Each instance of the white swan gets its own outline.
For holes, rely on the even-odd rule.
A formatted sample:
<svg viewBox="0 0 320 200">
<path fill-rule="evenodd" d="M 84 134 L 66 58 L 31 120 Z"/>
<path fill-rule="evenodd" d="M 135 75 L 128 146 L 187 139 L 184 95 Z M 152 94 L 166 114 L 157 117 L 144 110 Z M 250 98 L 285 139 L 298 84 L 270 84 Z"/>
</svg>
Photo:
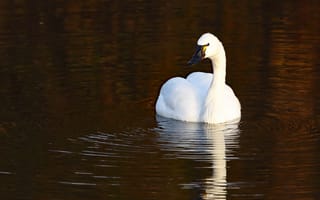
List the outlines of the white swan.
<svg viewBox="0 0 320 200">
<path fill-rule="evenodd" d="M 161 116 L 189 122 L 223 123 L 224 122 L 236 120 L 240 120 L 241 114 L 241 107 L 238 99 L 231 88 L 225 83 L 226 69 L 226 60 L 224 48 L 222 44 L 217 37 L 210 33 L 205 33 L 198 39 L 196 51 L 188 64 L 194 64 L 199 62 L 203 59 L 208 58 L 211 60 L 214 74 L 199 72 L 194 72 L 187 76 L 187 78 L 175 77 L 168 80 L 161 88 L 159 96 L 156 103 L 156 113 Z"/>
</svg>

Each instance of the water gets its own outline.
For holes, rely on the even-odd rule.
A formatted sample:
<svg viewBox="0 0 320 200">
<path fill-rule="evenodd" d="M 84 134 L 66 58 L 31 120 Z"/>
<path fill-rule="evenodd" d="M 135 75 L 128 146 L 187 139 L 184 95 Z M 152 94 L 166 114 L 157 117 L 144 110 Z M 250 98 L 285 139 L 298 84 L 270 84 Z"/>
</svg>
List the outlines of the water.
<svg viewBox="0 0 320 200">
<path fill-rule="evenodd" d="M 320 25 L 320 4 L 316 1 L 291 2 L 243 1 L 239 2 L 229 1 L 196 2 L 177 1 L 173 2 L 157 1 L 93 1 L 71 2 L 5 1 L 0 4 L 0 96 L 0 199 L 198 199 L 320 199 L 320 148 L 320 97 L 318 88 L 320 79 Z M 210 71 L 209 63 L 205 62 L 193 67 L 186 67 L 186 63 L 192 55 L 197 38 L 205 31 L 213 32 L 223 41 L 227 55 L 227 79 L 242 103 L 242 118 L 239 124 L 210 125 L 187 123 L 155 117 L 154 105 L 161 83 L 173 76 L 184 76 L 193 71 Z"/>
</svg>

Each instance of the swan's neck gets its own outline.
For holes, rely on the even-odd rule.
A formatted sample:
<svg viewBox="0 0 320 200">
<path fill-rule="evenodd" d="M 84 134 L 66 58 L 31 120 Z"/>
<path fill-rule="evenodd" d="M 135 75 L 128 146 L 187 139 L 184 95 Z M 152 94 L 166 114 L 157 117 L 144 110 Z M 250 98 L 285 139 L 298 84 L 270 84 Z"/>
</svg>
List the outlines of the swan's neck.
<svg viewBox="0 0 320 200">
<path fill-rule="evenodd" d="M 205 100 L 203 108 L 202 113 L 203 120 L 207 122 L 212 123 L 219 121 L 221 117 L 221 112 L 223 112 L 222 108 L 225 102 L 224 93 L 225 88 L 226 70 L 226 58 L 224 49 L 221 43 L 220 44 L 220 49 L 216 54 L 208 58 L 211 60 L 213 69 L 213 78 L 210 86 L 208 90 L 207 96 Z"/>
<path fill-rule="evenodd" d="M 213 71 L 213 80 L 212 82 L 209 90 L 211 91 L 212 90 L 218 89 L 222 87 L 224 87 L 226 78 L 226 58 L 224 49 L 222 44 L 220 42 L 220 51 L 215 55 L 209 58 L 211 60 Z"/>
</svg>

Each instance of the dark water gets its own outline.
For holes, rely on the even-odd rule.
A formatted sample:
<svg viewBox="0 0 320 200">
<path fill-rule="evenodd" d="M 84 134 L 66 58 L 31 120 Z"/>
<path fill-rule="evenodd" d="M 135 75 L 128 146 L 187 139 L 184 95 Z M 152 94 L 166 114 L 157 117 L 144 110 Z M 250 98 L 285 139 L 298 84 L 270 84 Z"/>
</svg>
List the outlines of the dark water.
<svg viewBox="0 0 320 200">
<path fill-rule="evenodd" d="M 320 199 L 320 96 L 319 91 L 320 69 L 320 4 L 316 1 L 177 1 L 173 2 L 161 1 L 34 1 L 1 1 L 0 6 L 0 143 L 0 199 L 72 199 L 77 200 L 90 199 L 280 199 L 284 200 L 303 199 L 307 200 Z M 208 61 L 191 68 L 185 65 L 193 52 L 195 43 L 200 34 L 208 31 L 213 32 L 223 41 L 227 54 L 227 80 L 241 101 L 243 118 L 239 124 L 211 125 L 179 122 L 162 118 L 155 118 L 154 105 L 161 83 L 173 76 L 184 76 L 193 71 L 210 71 Z"/>
</svg>

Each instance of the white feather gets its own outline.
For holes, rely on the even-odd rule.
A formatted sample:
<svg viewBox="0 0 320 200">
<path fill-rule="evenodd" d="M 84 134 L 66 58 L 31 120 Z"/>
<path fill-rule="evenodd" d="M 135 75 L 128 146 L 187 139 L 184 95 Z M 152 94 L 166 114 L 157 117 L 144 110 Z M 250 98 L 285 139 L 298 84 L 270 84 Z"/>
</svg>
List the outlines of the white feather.
<svg viewBox="0 0 320 200">
<path fill-rule="evenodd" d="M 226 67 L 226 63 L 225 52 L 222 44 L 214 35 L 207 33 L 201 36 L 198 41 L 198 45 L 202 45 L 209 44 L 205 52 L 205 58 L 209 58 L 212 62 L 214 74 L 201 72 L 194 72 L 188 75 L 187 79 L 179 77 L 172 78 L 165 82 L 161 88 L 159 96 L 156 103 L 156 111 L 158 115 L 165 117 L 184 121 L 193 122 L 220 123 L 240 119 L 241 115 L 241 107 L 238 99 L 231 88 L 225 83 Z"/>
</svg>

